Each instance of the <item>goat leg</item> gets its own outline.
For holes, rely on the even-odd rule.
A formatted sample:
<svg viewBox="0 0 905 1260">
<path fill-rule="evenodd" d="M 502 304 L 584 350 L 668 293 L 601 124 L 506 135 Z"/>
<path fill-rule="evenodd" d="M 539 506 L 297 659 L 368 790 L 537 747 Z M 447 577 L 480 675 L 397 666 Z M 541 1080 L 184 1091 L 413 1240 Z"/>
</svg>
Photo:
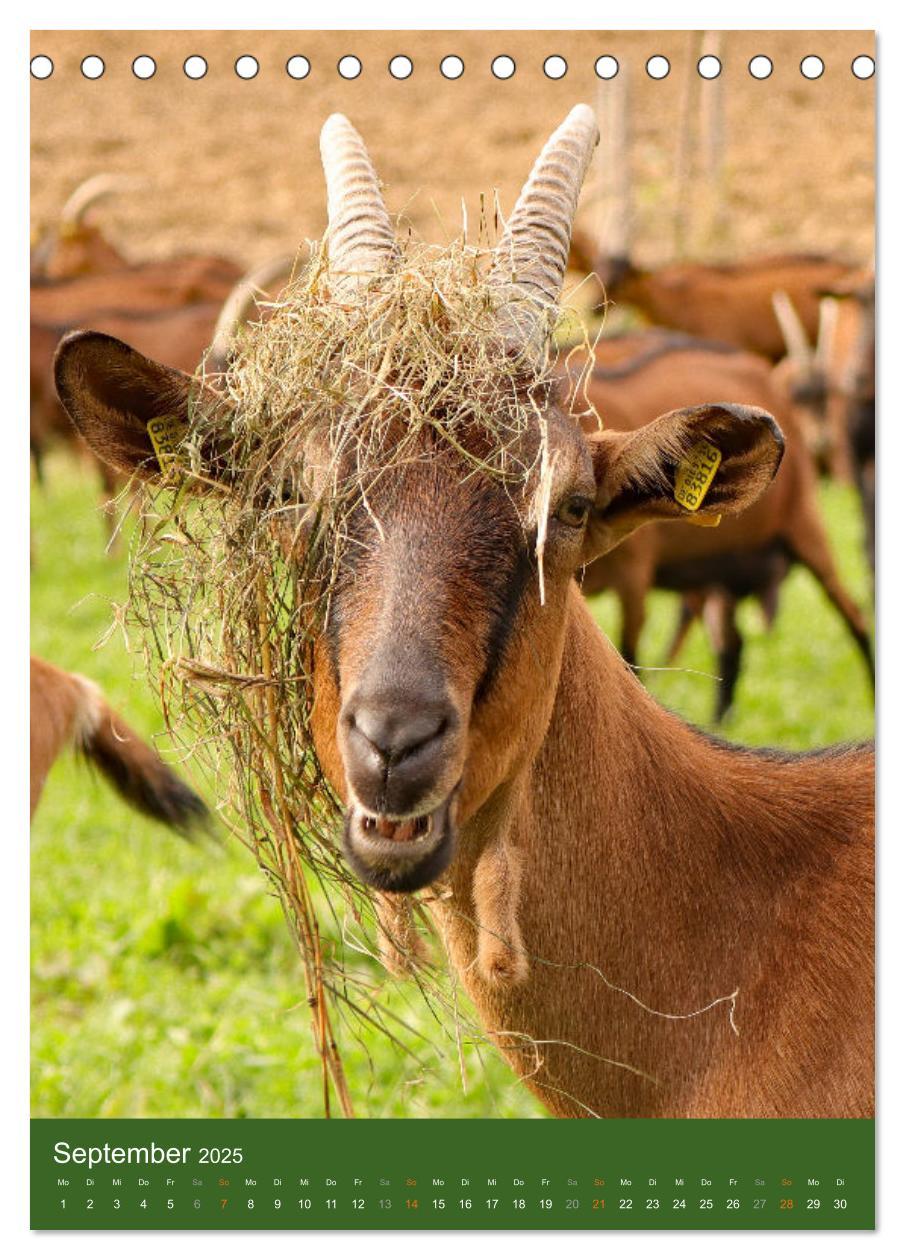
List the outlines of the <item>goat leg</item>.
<svg viewBox="0 0 905 1260">
<path fill-rule="evenodd" d="M 676 628 L 666 656 L 666 665 L 672 665 L 677 658 L 695 621 L 703 614 L 706 597 L 706 593 L 699 591 L 685 591 L 682 595 L 678 620 Z"/>
<path fill-rule="evenodd" d="M 737 681 L 740 673 L 743 642 L 736 620 L 737 601 L 727 592 L 718 591 L 710 594 L 704 606 L 704 619 L 718 657 L 719 680 L 714 720 L 718 724 L 724 719 L 732 705 Z"/>
</svg>

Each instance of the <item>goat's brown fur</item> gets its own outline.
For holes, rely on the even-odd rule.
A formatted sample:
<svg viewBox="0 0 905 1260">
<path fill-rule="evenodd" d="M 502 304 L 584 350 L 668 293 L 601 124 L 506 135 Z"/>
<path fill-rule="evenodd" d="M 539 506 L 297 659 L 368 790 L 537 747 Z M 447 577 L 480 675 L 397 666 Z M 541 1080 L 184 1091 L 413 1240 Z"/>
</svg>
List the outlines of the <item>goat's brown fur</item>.
<svg viewBox="0 0 905 1260">
<path fill-rule="evenodd" d="M 402 894 L 378 893 L 375 897 L 377 928 L 377 943 L 380 960 L 391 974 L 399 976 L 409 975 L 421 962 L 429 961 L 430 951 L 416 927 L 410 899 Z"/>
<path fill-rule="evenodd" d="M 231 261 L 214 256 L 188 255 L 182 257 L 118 267 L 50 282 L 31 283 L 31 317 L 37 321 L 69 327 L 83 326 L 87 317 L 98 312 L 146 314 L 208 302 L 223 303 L 241 278 L 241 269 Z"/>
<path fill-rule="evenodd" d="M 524 793 L 512 840 L 530 877 L 518 915 L 531 972 L 525 985 L 501 990 L 484 983 L 470 965 L 477 949 L 471 881 L 481 828 L 480 814 L 465 831 L 461 857 L 451 869 L 452 903 L 439 903 L 460 972 L 489 1029 L 497 1029 L 510 1058 L 555 1115 L 666 1116 L 871 1115 L 873 754 L 861 749 L 788 760 L 714 745 L 659 709 L 602 640 L 576 593 L 569 601 L 561 670 L 551 722 Z M 733 1033 L 726 1001 L 691 1019 L 669 1019 L 638 1006 L 630 995 L 666 1015 L 686 1015 L 736 992 Z M 593 1012 L 575 1049 L 577 1012 Z"/>
</svg>

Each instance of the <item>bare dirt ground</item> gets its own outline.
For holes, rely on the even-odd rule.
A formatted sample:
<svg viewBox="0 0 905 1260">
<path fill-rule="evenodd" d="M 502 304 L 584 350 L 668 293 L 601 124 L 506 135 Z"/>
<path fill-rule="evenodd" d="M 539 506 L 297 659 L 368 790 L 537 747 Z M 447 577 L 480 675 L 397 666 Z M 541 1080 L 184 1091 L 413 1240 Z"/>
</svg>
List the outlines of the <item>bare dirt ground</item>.
<svg viewBox="0 0 905 1260">
<path fill-rule="evenodd" d="M 507 211 L 545 136 L 577 101 L 600 102 L 610 86 L 595 78 L 593 61 L 604 52 L 615 55 L 631 78 L 634 176 L 638 199 L 637 253 L 647 261 L 672 255 L 677 135 L 698 36 L 688 32 L 104 32 L 34 32 L 31 51 L 53 57 L 54 76 L 32 84 L 32 215 L 35 228 L 54 217 L 68 194 L 82 179 L 104 170 L 133 175 L 137 184 L 96 211 L 112 237 L 135 259 L 192 248 L 217 250 L 252 265 L 322 233 L 326 208 L 316 140 L 327 114 L 342 109 L 363 132 L 385 182 L 388 203 L 428 239 L 441 240 L 459 230 L 463 196 L 473 222 L 483 195 L 497 190 Z M 691 239 L 693 252 L 731 256 L 766 249 L 830 249 L 866 261 L 873 252 L 874 85 L 851 74 L 852 58 L 875 50 L 871 32 L 729 32 L 723 39 L 721 84 L 726 109 L 725 229 Z M 698 222 L 714 191 L 699 175 L 688 183 L 682 199 Z M 598 162 L 578 217 L 594 224 L 594 204 L 608 176 Z M 444 80 L 437 65 L 448 52 L 460 54 L 467 68 L 459 81 Z M 386 64 L 398 52 L 412 57 L 415 71 L 406 82 L 391 79 Z M 489 61 L 500 52 L 514 57 L 518 72 L 507 82 L 493 78 Z M 673 70 L 663 81 L 649 79 L 643 65 L 652 53 L 668 56 Z M 566 58 L 570 70 L 560 82 L 544 77 L 542 59 L 553 52 Z M 764 82 L 750 77 L 747 61 L 760 52 L 773 58 L 774 74 Z M 336 62 L 347 52 L 359 56 L 364 70 L 355 82 L 340 79 Z M 210 63 L 205 79 L 190 81 L 181 70 L 185 57 L 198 52 Z M 144 83 L 132 76 L 131 61 L 147 53 L 159 62 L 156 76 Z M 107 70 L 99 81 L 84 79 L 78 65 L 88 53 L 103 56 Z M 248 52 L 260 60 L 260 73 L 248 82 L 236 77 L 234 59 Z M 284 71 L 288 57 L 301 53 L 312 62 L 309 78 L 295 82 Z M 808 53 L 822 56 L 827 70 L 816 82 L 803 78 L 798 65 Z"/>
</svg>

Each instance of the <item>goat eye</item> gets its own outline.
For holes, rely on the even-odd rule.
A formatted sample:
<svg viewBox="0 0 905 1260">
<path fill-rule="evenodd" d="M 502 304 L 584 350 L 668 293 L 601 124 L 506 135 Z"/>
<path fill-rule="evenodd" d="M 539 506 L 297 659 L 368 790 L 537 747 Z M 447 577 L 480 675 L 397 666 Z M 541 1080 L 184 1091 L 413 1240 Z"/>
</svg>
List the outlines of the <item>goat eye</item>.
<svg viewBox="0 0 905 1260">
<path fill-rule="evenodd" d="M 560 505 L 555 514 L 557 520 L 570 527 L 576 529 L 584 527 L 588 519 L 592 504 L 588 498 L 578 495 L 573 495 L 566 498 Z"/>
</svg>

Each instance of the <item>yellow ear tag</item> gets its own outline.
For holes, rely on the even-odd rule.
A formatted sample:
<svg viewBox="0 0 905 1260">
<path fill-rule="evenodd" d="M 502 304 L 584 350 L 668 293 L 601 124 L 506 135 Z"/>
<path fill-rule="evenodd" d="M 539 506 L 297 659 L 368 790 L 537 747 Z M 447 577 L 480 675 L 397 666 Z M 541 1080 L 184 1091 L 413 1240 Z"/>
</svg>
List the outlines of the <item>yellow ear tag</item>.
<svg viewBox="0 0 905 1260">
<path fill-rule="evenodd" d="M 722 513 L 701 513 L 703 514 L 694 515 L 687 519 L 687 523 L 702 527 L 713 528 L 717 527 L 721 523 Z"/>
<path fill-rule="evenodd" d="M 147 431 L 162 472 L 167 472 L 179 464 L 179 448 L 189 429 L 188 423 L 181 415 L 159 416 L 148 422 Z"/>
<path fill-rule="evenodd" d="M 701 440 L 692 446 L 677 466 L 674 497 L 679 504 L 692 512 L 698 511 L 713 481 L 722 459 L 720 450 L 705 440 Z"/>
</svg>

